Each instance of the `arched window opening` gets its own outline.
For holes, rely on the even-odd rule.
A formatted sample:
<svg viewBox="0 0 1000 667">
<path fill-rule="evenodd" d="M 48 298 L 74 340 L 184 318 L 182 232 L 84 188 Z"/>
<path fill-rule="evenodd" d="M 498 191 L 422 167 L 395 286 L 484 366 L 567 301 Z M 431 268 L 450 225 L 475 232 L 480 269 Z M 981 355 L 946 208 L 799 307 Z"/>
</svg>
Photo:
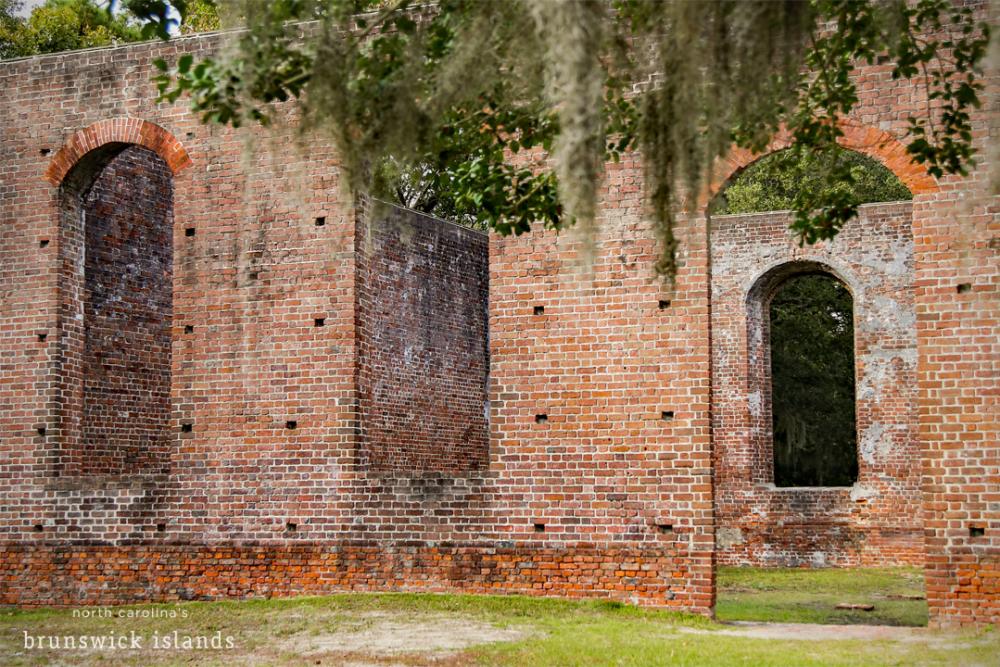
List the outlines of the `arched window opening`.
<svg viewBox="0 0 1000 667">
<path fill-rule="evenodd" d="M 853 299 L 845 284 L 829 274 L 816 272 L 794 275 L 784 280 L 774 292 L 769 305 L 769 336 L 771 375 L 774 467 L 774 481 L 777 486 L 849 486 L 857 480 L 858 471 L 855 397 Z"/>
<path fill-rule="evenodd" d="M 169 456 L 173 294 L 173 182 L 171 169 L 157 153 L 137 145 L 110 145 L 84 156 L 62 184 L 62 255 L 64 271 L 62 290 L 64 367 L 62 469 L 66 474 L 97 475 L 164 471 Z"/>
<path fill-rule="evenodd" d="M 769 154 L 754 162 L 734 176 L 711 202 L 709 213 L 716 215 L 755 213 L 791 209 L 797 193 L 802 190 L 813 191 L 827 189 L 849 191 L 858 204 L 911 200 L 913 195 L 894 173 L 874 158 L 855 151 L 840 148 L 837 152 L 837 159 L 846 162 L 854 178 L 854 185 L 828 181 L 825 165 L 815 164 L 815 159 L 808 156 L 796 162 L 790 160 L 791 154 L 784 150 Z"/>
</svg>

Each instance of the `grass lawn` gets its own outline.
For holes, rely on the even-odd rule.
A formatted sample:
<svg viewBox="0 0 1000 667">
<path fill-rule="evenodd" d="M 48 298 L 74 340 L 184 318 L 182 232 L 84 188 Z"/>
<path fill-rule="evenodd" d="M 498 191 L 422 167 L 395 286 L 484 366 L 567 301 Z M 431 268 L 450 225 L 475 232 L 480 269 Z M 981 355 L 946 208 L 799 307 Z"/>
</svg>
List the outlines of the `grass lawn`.
<svg viewBox="0 0 1000 667">
<path fill-rule="evenodd" d="M 1000 637 L 994 630 L 945 635 L 921 629 L 889 628 L 885 631 L 908 634 L 889 638 L 809 639 L 796 630 L 786 638 L 746 636 L 747 628 L 735 628 L 701 618 L 598 601 L 573 601 L 519 597 L 398 594 L 348 594 L 323 597 L 110 608 L 115 614 L 174 612 L 174 618 L 75 618 L 70 610 L 0 611 L 0 663 L 6 666 L 58 664 L 69 665 L 308 665 L 392 666 L 541 665 L 565 666 L 616 665 L 798 665 L 996 665 Z M 24 635 L 62 636 L 135 633 L 144 641 L 140 650 L 25 650 Z M 232 648 L 153 648 L 153 637 L 175 637 L 218 637 L 222 641 L 232 638 Z"/>
<path fill-rule="evenodd" d="M 925 626 L 928 620 L 922 571 L 918 568 L 810 569 L 765 569 L 722 567 L 717 574 L 717 618 L 726 621 L 747 620 L 781 622 L 839 624 L 878 624 L 898 626 Z M 875 610 L 869 611 L 834 609 L 838 603 L 873 604 Z"/>
</svg>

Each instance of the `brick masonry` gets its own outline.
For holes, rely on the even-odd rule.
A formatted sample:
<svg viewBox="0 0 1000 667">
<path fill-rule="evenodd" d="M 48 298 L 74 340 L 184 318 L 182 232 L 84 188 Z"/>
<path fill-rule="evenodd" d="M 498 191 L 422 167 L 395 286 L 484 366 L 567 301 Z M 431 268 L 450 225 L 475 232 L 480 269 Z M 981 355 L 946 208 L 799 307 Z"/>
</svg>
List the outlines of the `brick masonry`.
<svg viewBox="0 0 1000 667">
<path fill-rule="evenodd" d="M 906 202 L 863 206 L 860 217 L 848 224 L 834 241 L 800 248 L 788 228 L 791 218 L 788 212 L 714 217 L 712 223 L 713 425 L 718 562 L 729 564 L 776 565 L 891 565 L 924 563 L 920 495 L 920 450 L 917 438 L 916 385 L 916 342 L 913 275 L 913 241 L 910 235 L 911 205 Z M 775 488 L 773 467 L 770 368 L 767 326 L 769 297 L 787 276 L 814 270 L 826 271 L 845 282 L 854 300 L 856 411 L 859 440 L 859 478 L 851 488 Z"/>
<path fill-rule="evenodd" d="M 78 459 L 80 474 L 123 474 L 135 470 L 164 471 L 169 459 L 173 261 L 173 210 L 171 174 L 167 166 L 153 151 L 136 146 L 125 149 L 103 169 L 81 201 L 84 247 L 72 250 L 73 258 L 82 251 L 84 265 L 81 378 L 67 372 L 61 380 L 83 382 L 83 406 Z"/>
<path fill-rule="evenodd" d="M 488 291 L 488 239 L 487 234 L 377 203 L 362 202 L 356 236 L 357 251 L 356 288 L 357 310 L 358 396 L 365 447 L 361 454 L 369 470 L 380 472 L 459 472 L 485 468 L 488 459 L 487 384 L 489 369 L 487 345 Z"/>
<path fill-rule="evenodd" d="M 880 158 L 915 192 L 912 204 L 874 206 L 833 245 L 801 251 L 789 244 L 776 214 L 715 220 L 697 214 L 680 222 L 681 267 L 673 289 L 650 274 L 657 247 L 643 215 L 640 163 L 631 157 L 607 168 L 594 262 L 581 266 L 577 237 L 543 232 L 485 241 L 473 233 L 393 209 L 385 216 L 345 196 L 337 156 L 322 138 L 298 132 L 289 113 L 267 132 L 202 126 L 183 106 L 155 103 L 151 59 L 214 52 L 220 38 L 209 35 L 1 63 L 0 248 L 0 602 L 29 605 L 279 595 L 347 590 L 454 590 L 604 597 L 706 613 L 714 605 L 714 562 L 799 562 L 925 562 L 929 606 L 936 625 L 1000 621 L 1000 435 L 997 423 L 1000 210 L 989 190 L 989 152 L 968 178 L 931 179 L 909 164 L 898 140 L 921 92 L 877 64 L 859 69 L 861 103 L 846 128 L 845 145 Z M 766 489 L 766 441 L 750 425 L 750 370 L 746 303 L 735 297 L 782 259 L 824 262 L 871 297 L 856 301 L 860 350 L 859 431 L 882 425 L 855 490 L 789 492 Z M 156 438 L 131 450 L 111 433 L 88 441 L 109 456 L 85 457 L 86 373 L 86 266 L 78 260 L 84 191 L 141 153 L 149 190 L 107 184 L 132 200 L 115 213 L 149 209 L 141 227 L 151 234 L 166 218 L 157 204 L 172 190 L 172 293 L 169 406 L 162 456 Z M 153 257 L 145 257 L 136 279 L 149 287 L 133 305 L 167 320 Z M 488 253 L 488 343 L 481 338 L 482 252 Z M 719 169 L 720 184 L 756 157 L 735 151 Z M 997 140 L 986 110 L 975 117 L 978 146 Z M 415 422 L 409 414 L 444 405 L 437 422 Z M 406 340 L 429 362 L 406 365 Z M 478 420 L 485 373 L 489 426 Z M 747 519 L 761 507 L 784 523 Z M 442 380 L 414 386 L 420 367 Z M 991 71 L 987 102 L 996 111 L 996 77 Z M 128 245 L 109 226 L 108 248 Z M 404 358 L 397 367 L 387 355 L 402 346 Z"/>
</svg>

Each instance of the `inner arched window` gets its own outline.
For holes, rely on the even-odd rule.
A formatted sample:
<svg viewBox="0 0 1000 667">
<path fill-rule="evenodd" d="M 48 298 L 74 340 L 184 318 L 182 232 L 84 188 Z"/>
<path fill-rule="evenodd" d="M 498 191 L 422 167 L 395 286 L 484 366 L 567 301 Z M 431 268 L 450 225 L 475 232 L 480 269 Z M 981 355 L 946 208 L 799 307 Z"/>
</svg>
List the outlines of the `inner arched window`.
<svg viewBox="0 0 1000 667">
<path fill-rule="evenodd" d="M 858 471 L 855 398 L 853 296 L 842 282 L 828 273 L 817 272 L 793 275 L 779 284 L 769 303 L 769 326 L 773 431 L 774 479 L 777 486 L 849 486 L 857 480 Z"/>
</svg>

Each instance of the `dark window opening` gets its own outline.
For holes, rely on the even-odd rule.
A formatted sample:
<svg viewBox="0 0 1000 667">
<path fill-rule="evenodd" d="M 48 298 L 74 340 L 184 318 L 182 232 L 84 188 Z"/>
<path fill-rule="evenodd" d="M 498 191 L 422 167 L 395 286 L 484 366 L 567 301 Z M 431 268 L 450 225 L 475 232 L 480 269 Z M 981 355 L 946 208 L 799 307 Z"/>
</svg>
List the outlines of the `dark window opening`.
<svg viewBox="0 0 1000 667">
<path fill-rule="evenodd" d="M 771 300 L 769 309 L 774 468 L 774 478 L 776 486 L 849 486 L 858 479 L 855 400 L 853 298 L 844 284 L 826 273 L 810 273 L 792 276 L 780 284 Z"/>
</svg>

